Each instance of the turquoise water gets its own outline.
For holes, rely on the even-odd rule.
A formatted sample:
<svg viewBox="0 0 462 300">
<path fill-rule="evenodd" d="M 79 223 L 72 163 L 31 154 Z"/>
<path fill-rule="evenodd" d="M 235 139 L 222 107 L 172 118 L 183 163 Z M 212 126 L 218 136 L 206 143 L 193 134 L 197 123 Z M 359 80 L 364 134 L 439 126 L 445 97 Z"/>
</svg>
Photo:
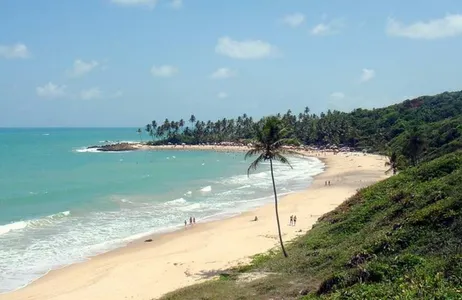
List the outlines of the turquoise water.
<svg viewBox="0 0 462 300">
<path fill-rule="evenodd" d="M 182 226 L 185 219 L 194 216 L 198 222 L 221 218 L 237 214 L 271 201 L 271 181 L 267 165 L 247 178 L 246 172 L 249 162 L 244 161 L 242 153 L 223 153 L 200 151 L 148 151 L 105 153 L 86 151 L 85 147 L 107 141 L 136 141 L 140 139 L 133 128 L 108 129 L 0 129 L 0 293 L 17 289 L 46 274 L 49 270 L 87 259 L 92 256 L 124 245 L 130 241 L 150 233 L 173 230 Z M 313 176 L 323 171 L 323 164 L 315 159 L 292 158 L 293 170 L 285 166 L 276 165 L 276 177 L 279 193 L 285 194 L 306 188 L 310 183 Z"/>
</svg>

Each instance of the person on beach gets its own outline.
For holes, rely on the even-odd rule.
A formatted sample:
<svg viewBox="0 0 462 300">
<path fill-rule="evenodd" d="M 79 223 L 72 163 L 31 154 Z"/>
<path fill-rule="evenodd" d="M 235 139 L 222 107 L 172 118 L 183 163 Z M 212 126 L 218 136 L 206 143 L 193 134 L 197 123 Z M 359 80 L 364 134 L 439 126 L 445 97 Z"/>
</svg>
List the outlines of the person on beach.
<svg viewBox="0 0 462 300">
<path fill-rule="evenodd" d="M 293 220 L 293 226 L 297 225 L 296 224 L 297 219 L 296 215 L 294 215 Z"/>
<path fill-rule="evenodd" d="M 196 220 L 194 216 L 193 218 L 193 224 L 197 223 L 196 222 Z"/>
<path fill-rule="evenodd" d="M 187 225 L 187 221 L 185 219 L 184 224 L 186 228 Z"/>
<path fill-rule="evenodd" d="M 291 215 L 290 218 L 290 223 L 289 223 L 291 227 L 293 224 L 293 215 Z"/>
<path fill-rule="evenodd" d="M 193 224 L 192 219 L 192 217 L 190 217 L 189 220 L 190 225 L 192 225 Z"/>
<path fill-rule="evenodd" d="M 332 185 L 331 184 L 330 179 L 328 182 L 328 186 Z"/>
</svg>

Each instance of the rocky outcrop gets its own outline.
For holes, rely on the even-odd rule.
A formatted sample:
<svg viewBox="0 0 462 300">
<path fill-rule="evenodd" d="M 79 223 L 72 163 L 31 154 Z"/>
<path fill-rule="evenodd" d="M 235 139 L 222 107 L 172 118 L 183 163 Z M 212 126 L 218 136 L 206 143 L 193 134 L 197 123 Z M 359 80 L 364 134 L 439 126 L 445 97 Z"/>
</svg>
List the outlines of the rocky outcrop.
<svg viewBox="0 0 462 300">
<path fill-rule="evenodd" d="M 114 151 L 129 151 L 138 150 L 137 144 L 127 143 L 118 143 L 114 144 L 102 145 L 89 146 L 88 149 L 96 149 L 99 151 L 105 152 Z"/>
</svg>

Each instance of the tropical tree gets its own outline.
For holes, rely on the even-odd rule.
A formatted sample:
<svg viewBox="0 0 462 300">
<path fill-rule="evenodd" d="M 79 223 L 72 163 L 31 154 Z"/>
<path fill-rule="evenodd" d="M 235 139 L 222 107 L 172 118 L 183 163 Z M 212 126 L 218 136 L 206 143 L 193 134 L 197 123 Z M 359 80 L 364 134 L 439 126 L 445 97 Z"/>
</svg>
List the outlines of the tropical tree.
<svg viewBox="0 0 462 300">
<path fill-rule="evenodd" d="M 158 126 L 156 121 L 154 119 L 151 123 L 151 128 L 153 132 L 156 132 L 157 126 Z"/>
<path fill-rule="evenodd" d="M 142 142 L 142 132 L 141 128 L 138 128 L 137 133 L 138 133 L 140 137 L 140 141 Z"/>
<path fill-rule="evenodd" d="M 385 166 L 389 167 L 390 168 L 385 171 L 385 174 L 389 174 L 392 171 L 394 176 L 397 172 L 398 170 L 398 156 L 396 152 L 394 151 L 393 151 L 386 162 L 385 161 Z"/>
<path fill-rule="evenodd" d="M 195 122 L 196 122 L 196 118 L 194 114 L 192 114 L 189 119 L 190 124 L 191 122 L 191 127 L 193 127 Z"/>
<path fill-rule="evenodd" d="M 295 152 L 282 147 L 288 140 L 289 131 L 283 126 L 283 122 L 278 118 L 273 116 L 263 119 L 262 125 L 256 128 L 256 139 L 251 148 L 245 155 L 245 159 L 257 155 L 258 156 L 250 165 L 247 171 L 249 177 L 251 170 L 256 170 L 261 163 L 269 160 L 275 203 L 275 211 L 278 231 L 279 239 L 282 251 L 285 257 L 289 257 L 284 247 L 281 231 L 278 210 L 278 201 L 276 187 L 274 178 L 273 161 L 278 161 L 291 167 L 292 167 L 288 160 L 284 155 L 287 154 L 299 154 Z"/>
<path fill-rule="evenodd" d="M 409 158 L 412 166 L 418 165 L 417 164 L 420 157 L 420 156 L 424 150 L 425 146 L 425 142 L 424 138 L 419 131 L 415 128 L 413 128 L 411 132 L 406 136 L 406 143 L 404 144 L 403 153 L 405 155 Z"/>
<path fill-rule="evenodd" d="M 154 133 L 153 129 L 152 124 L 150 124 L 148 123 L 145 128 L 145 130 L 152 139 L 154 142 Z"/>
</svg>

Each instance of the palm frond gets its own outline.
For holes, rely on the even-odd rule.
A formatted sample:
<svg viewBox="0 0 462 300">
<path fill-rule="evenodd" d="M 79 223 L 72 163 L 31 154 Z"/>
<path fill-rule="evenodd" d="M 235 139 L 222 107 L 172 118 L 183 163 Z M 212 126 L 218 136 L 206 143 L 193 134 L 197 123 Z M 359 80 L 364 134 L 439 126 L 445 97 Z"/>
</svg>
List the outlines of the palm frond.
<svg viewBox="0 0 462 300">
<path fill-rule="evenodd" d="M 285 164 L 289 165 L 293 170 L 293 166 L 292 166 L 287 158 L 278 152 L 274 154 L 274 159 L 284 164 Z"/>
<path fill-rule="evenodd" d="M 253 148 L 247 151 L 244 157 L 245 160 L 257 154 L 264 152 L 264 149 L 262 145 L 258 144 L 257 144 L 253 146 Z"/>
<path fill-rule="evenodd" d="M 385 174 L 388 175 L 393 169 L 391 166 L 389 169 L 385 171 Z"/>
<path fill-rule="evenodd" d="M 265 160 L 265 156 L 264 154 L 260 154 L 257 159 L 252 162 L 249 167 L 247 171 L 247 175 L 250 176 L 250 171 L 252 170 L 256 170 L 258 166 L 261 162 Z"/>
<path fill-rule="evenodd" d="M 285 137 L 290 136 L 293 130 L 290 129 L 286 127 L 285 127 L 283 128 L 279 131 L 279 134 L 281 138 L 287 138 Z"/>
</svg>

